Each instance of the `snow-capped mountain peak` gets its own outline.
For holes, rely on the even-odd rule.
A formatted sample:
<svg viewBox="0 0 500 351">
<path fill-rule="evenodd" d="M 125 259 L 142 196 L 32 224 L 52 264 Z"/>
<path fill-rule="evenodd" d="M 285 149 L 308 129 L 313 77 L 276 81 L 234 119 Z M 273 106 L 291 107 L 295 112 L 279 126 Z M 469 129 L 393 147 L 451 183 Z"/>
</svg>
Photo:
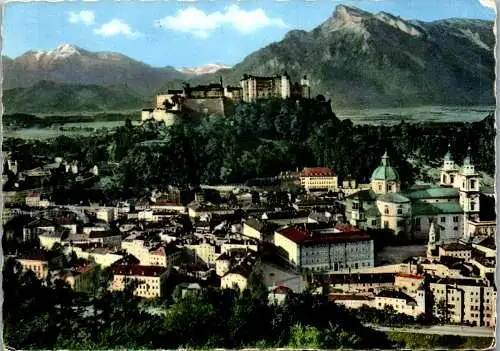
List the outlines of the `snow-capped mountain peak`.
<svg viewBox="0 0 500 351">
<path fill-rule="evenodd" d="M 212 64 L 208 64 L 197 67 L 192 68 L 184 67 L 177 69 L 179 71 L 183 73 L 188 74 L 198 75 L 214 73 L 222 69 L 228 69 L 232 67 L 224 64 L 216 63 L 210 63 Z"/>
<path fill-rule="evenodd" d="M 55 50 L 43 51 L 37 51 L 33 54 L 37 60 L 39 60 L 43 57 L 49 57 L 55 59 L 60 59 L 69 57 L 73 55 L 81 55 L 81 53 L 79 49 L 75 46 L 70 44 L 63 44 L 58 46 Z"/>
</svg>

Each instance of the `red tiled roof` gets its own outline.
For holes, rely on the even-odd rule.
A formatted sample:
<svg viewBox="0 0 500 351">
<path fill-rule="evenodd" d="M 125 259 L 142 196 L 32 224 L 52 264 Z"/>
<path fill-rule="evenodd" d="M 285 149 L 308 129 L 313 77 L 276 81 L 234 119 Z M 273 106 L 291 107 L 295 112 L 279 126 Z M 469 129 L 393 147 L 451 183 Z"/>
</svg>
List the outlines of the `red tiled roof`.
<svg viewBox="0 0 500 351">
<path fill-rule="evenodd" d="M 277 286 L 272 289 L 272 293 L 277 294 L 288 294 L 293 293 L 293 290 L 287 287 L 283 286 Z"/>
<path fill-rule="evenodd" d="M 120 265 L 118 266 L 112 266 L 113 275 L 134 276 L 146 276 L 151 277 L 160 276 L 166 271 L 166 267 L 156 266 L 134 265 Z"/>
<path fill-rule="evenodd" d="M 414 279 L 423 279 L 425 278 L 421 275 L 417 274 L 401 273 L 396 274 L 397 278 L 398 277 Z"/>
<path fill-rule="evenodd" d="M 40 197 L 41 193 L 36 191 L 31 191 L 33 192 L 29 192 L 28 197 Z"/>
<path fill-rule="evenodd" d="M 76 273 L 85 273 L 90 271 L 91 269 L 92 271 L 92 265 L 88 264 L 86 265 L 84 265 L 76 267 L 73 271 Z"/>
<path fill-rule="evenodd" d="M 154 255 L 165 256 L 176 252 L 180 250 L 179 249 L 176 245 L 166 244 L 168 245 L 161 245 L 161 246 L 157 248 L 152 250 L 150 253 Z"/>
<path fill-rule="evenodd" d="M 277 232 L 292 241 L 298 244 L 317 243 L 343 243 L 369 240 L 372 238 L 367 234 L 363 233 L 359 231 L 353 231 L 332 233 L 328 233 L 324 234 L 320 233 L 315 234 L 311 231 L 307 231 L 300 227 L 297 226 L 293 227 L 288 227 L 283 229 Z"/>
<path fill-rule="evenodd" d="M 305 168 L 301 171 L 300 176 L 303 177 L 329 177 L 333 176 L 333 174 L 332 170 L 326 167 L 316 167 L 312 168 Z"/>
<path fill-rule="evenodd" d="M 350 232 L 357 232 L 361 231 L 359 229 L 355 227 L 350 224 L 345 224 L 337 223 L 335 226 L 335 228 L 345 233 Z"/>
</svg>

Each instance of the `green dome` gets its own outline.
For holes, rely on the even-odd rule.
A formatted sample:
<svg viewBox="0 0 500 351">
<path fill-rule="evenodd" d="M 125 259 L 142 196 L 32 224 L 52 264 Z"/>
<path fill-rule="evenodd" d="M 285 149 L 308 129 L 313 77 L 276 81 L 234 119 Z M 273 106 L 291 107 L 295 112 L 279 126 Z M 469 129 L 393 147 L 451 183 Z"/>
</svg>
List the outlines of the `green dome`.
<svg viewBox="0 0 500 351">
<path fill-rule="evenodd" d="M 399 180 L 399 176 L 396 170 L 392 167 L 389 164 L 387 152 L 386 152 L 382 158 L 382 161 L 380 166 L 376 168 L 374 172 L 372 174 L 371 180 L 397 181 Z"/>
<path fill-rule="evenodd" d="M 371 179 L 374 180 L 396 181 L 398 181 L 399 180 L 399 176 L 397 172 L 393 167 L 389 166 L 378 166 L 373 173 Z"/>
<path fill-rule="evenodd" d="M 472 165 L 471 151 L 471 147 L 469 146 L 467 150 L 467 153 L 465 158 L 464 159 L 463 164 L 464 166 L 468 166 Z"/>
<path fill-rule="evenodd" d="M 449 151 L 445 154 L 444 159 L 446 161 L 451 161 L 453 160 L 450 152 Z"/>
<path fill-rule="evenodd" d="M 448 150 L 444 157 L 444 161 L 453 161 L 453 160 L 450 150 L 451 145 L 449 143 L 448 146 Z"/>
</svg>

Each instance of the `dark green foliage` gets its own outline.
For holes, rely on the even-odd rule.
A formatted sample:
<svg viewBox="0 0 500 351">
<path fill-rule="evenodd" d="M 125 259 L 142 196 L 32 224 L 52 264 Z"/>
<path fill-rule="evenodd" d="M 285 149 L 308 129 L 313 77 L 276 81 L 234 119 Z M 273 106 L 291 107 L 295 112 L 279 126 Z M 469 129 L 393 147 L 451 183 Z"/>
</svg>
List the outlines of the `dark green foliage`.
<svg viewBox="0 0 500 351">
<path fill-rule="evenodd" d="M 255 275 L 248 289 L 240 293 L 232 290 L 204 289 L 200 294 L 188 294 L 183 298 L 177 298 L 168 306 L 159 301 L 142 305 L 162 308 L 166 311 L 165 315 L 152 315 L 142 310 L 139 297 L 133 296 L 134 285 L 130 283 L 123 292 L 111 292 L 107 289 L 109 282 L 106 271 L 94 270 L 93 282 L 86 293 L 76 293 L 60 280 L 51 283 L 49 278 L 44 286 L 32 272 L 22 272 L 15 260 L 9 258 L 4 265 L 3 284 L 5 302 L 3 313 L 5 343 L 11 347 L 26 349 L 30 348 L 57 349 L 159 348 L 172 349 L 181 347 L 204 348 L 238 348 L 251 346 L 282 347 L 295 343 L 305 347 L 319 344 L 328 348 L 347 347 L 385 347 L 389 346 L 383 335 L 361 325 L 359 321 L 345 310 L 320 297 L 305 294 L 290 296 L 283 305 L 269 305 L 259 282 L 259 274 Z M 300 335 L 312 331 L 319 335 L 315 338 Z M 303 331 L 297 325 L 306 326 Z"/>
<path fill-rule="evenodd" d="M 282 171 L 311 166 L 326 166 L 332 168 L 341 180 L 351 176 L 359 182 L 368 182 L 372 172 L 379 164 L 381 155 L 388 149 L 392 164 L 398 171 L 404 187 L 413 183 L 415 179 L 426 180 L 422 171 L 408 162 L 412 158 L 423 164 L 439 167 L 450 143 L 455 161 L 461 163 L 470 144 L 473 161 L 479 170 L 494 175 L 494 116 L 490 115 L 482 121 L 473 123 L 413 124 L 401 123 L 391 127 L 360 125 L 353 125 L 350 120 L 339 121 L 327 103 L 310 100 L 279 100 L 262 103 L 236 104 L 233 116 L 225 117 L 212 116 L 199 121 L 186 119 L 168 128 L 163 123 L 150 121 L 140 126 L 133 126 L 129 123 L 116 129 L 114 133 L 102 131 L 87 137 L 75 138 L 64 136 L 48 141 L 26 141 L 19 139 L 6 139 L 4 149 L 12 152 L 12 158 L 18 160 L 20 169 L 30 169 L 40 165 L 37 155 L 49 157 L 61 156 L 79 161 L 81 166 L 99 165 L 99 178 L 90 178 L 89 184 L 76 181 L 61 170 L 54 172 L 50 179 L 42 179 L 44 188 L 53 191 L 54 200 L 61 202 L 100 201 L 104 198 L 117 199 L 146 194 L 148 189 L 177 185 L 185 190 L 189 185 L 231 183 L 241 183 L 253 178 L 274 177 Z M 41 185 L 39 180 L 33 187 Z"/>
<path fill-rule="evenodd" d="M 421 317 L 417 319 L 408 315 L 396 312 L 391 306 L 387 306 L 382 310 L 366 306 L 362 306 L 361 308 L 351 311 L 356 314 L 357 318 L 364 323 L 379 325 L 396 327 L 399 326 L 405 326 L 415 324 L 425 324 L 425 319 Z"/>
</svg>

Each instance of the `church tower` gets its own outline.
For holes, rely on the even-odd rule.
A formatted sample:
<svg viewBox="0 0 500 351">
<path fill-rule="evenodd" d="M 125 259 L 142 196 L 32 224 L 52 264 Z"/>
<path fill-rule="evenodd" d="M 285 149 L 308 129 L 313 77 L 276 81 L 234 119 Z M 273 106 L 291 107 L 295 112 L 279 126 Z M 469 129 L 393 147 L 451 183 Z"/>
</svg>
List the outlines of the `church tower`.
<svg viewBox="0 0 500 351">
<path fill-rule="evenodd" d="M 440 185 L 448 187 L 455 187 L 457 183 L 457 177 L 459 169 L 452 157 L 450 149 L 450 143 L 448 146 L 448 151 L 445 155 L 443 161 L 443 167 L 441 168 L 441 172 Z"/>
<path fill-rule="evenodd" d="M 427 256 L 428 258 L 433 257 L 433 251 L 435 251 L 436 247 L 436 243 L 439 238 L 438 235 L 439 226 L 435 226 L 435 221 L 434 219 L 431 223 L 429 231 L 429 236 L 427 248 Z"/>
<path fill-rule="evenodd" d="M 471 152 L 469 147 L 461 169 L 459 175 L 459 201 L 464 211 L 464 237 L 468 238 L 469 236 L 468 220 L 479 220 L 480 206 L 479 195 L 480 179 L 479 175 L 476 171 L 472 161 Z"/>
</svg>

